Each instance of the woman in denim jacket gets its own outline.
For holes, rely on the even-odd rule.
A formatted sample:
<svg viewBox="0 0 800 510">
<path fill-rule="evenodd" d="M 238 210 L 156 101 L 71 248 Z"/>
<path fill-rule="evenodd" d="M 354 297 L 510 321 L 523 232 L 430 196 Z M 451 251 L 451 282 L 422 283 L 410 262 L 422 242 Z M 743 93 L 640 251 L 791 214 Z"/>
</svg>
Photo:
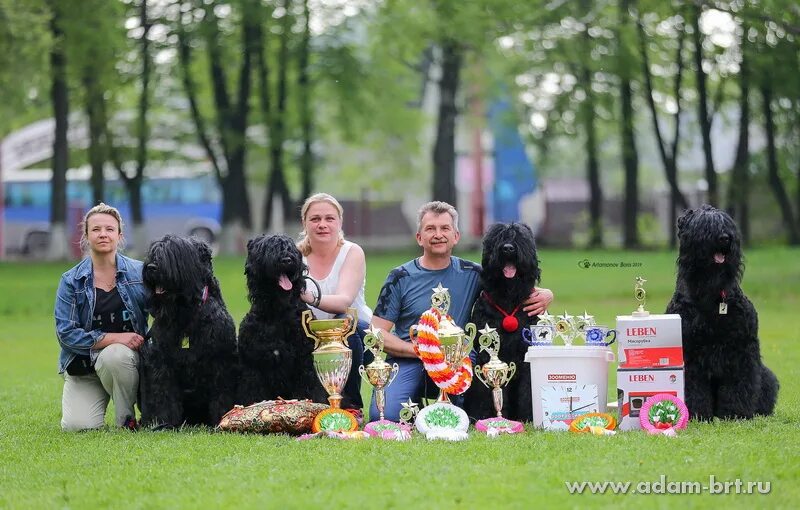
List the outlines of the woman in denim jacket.
<svg viewBox="0 0 800 510">
<path fill-rule="evenodd" d="M 117 426 L 136 428 L 134 405 L 138 389 L 138 351 L 143 342 L 147 327 L 147 318 L 145 310 L 145 290 L 142 280 L 142 262 L 118 254 L 118 247 L 123 241 L 121 216 L 116 208 L 101 203 L 87 212 L 82 223 L 82 247 L 88 248 L 89 256 L 61 276 L 55 303 L 55 320 L 57 336 L 61 349 L 59 360 L 59 373 L 64 374 L 65 381 L 62 397 L 62 429 L 71 431 L 99 428 L 104 425 L 105 412 L 110 398 L 114 400 Z"/>
</svg>

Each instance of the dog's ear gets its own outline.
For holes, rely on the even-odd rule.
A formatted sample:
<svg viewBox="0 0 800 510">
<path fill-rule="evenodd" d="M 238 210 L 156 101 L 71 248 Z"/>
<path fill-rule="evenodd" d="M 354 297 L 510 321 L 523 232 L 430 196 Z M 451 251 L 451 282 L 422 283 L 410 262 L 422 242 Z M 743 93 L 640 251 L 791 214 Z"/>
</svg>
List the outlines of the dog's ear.
<svg viewBox="0 0 800 510">
<path fill-rule="evenodd" d="M 198 252 L 200 260 L 205 264 L 210 265 L 212 260 L 212 252 L 210 246 L 205 242 L 197 238 L 193 238 L 192 240 Z"/>
<path fill-rule="evenodd" d="M 519 223 L 520 227 L 526 229 L 527 231 L 530 235 L 532 239 L 535 237 L 532 228 L 526 223 Z"/>
<path fill-rule="evenodd" d="M 695 212 L 693 209 L 688 209 L 677 219 L 677 229 L 679 233 L 684 230 L 684 229 L 693 216 Z"/>
</svg>

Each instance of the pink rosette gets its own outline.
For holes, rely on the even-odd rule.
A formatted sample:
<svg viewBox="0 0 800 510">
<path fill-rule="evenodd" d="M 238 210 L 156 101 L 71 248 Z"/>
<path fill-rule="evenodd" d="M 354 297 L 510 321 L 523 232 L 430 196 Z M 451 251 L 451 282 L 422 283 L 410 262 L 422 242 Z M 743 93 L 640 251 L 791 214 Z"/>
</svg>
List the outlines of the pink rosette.
<svg viewBox="0 0 800 510">
<path fill-rule="evenodd" d="M 661 393 L 649 397 L 640 410 L 639 418 L 642 429 L 647 431 L 650 434 L 662 434 L 670 436 L 676 436 L 675 431 L 686 428 L 689 418 L 689 411 L 685 404 L 682 400 L 671 394 Z"/>
<path fill-rule="evenodd" d="M 364 428 L 364 432 L 373 437 L 380 437 L 386 439 L 393 439 L 407 435 L 410 437 L 410 426 L 404 425 L 384 419 L 368 423 Z"/>
<path fill-rule="evenodd" d="M 498 417 L 491 418 L 480 420 L 475 425 L 476 429 L 489 435 L 494 436 L 503 433 L 507 433 L 512 434 L 521 432 L 525 429 L 523 423 Z"/>
</svg>

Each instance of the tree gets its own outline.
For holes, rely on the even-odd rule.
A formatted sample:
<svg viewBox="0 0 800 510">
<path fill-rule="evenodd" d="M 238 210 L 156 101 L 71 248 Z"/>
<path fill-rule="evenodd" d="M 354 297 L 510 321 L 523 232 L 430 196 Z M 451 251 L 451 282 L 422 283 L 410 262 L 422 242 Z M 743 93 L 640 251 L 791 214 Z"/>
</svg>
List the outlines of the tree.
<svg viewBox="0 0 800 510">
<path fill-rule="evenodd" d="M 264 40 L 262 34 L 257 38 L 259 42 L 257 62 L 259 71 L 259 85 L 261 92 L 262 115 L 266 124 L 270 127 L 269 138 L 270 169 L 266 192 L 264 212 L 264 228 L 268 229 L 272 223 L 273 201 L 276 196 L 280 198 L 283 218 L 291 218 L 294 205 L 286 182 L 284 152 L 287 127 L 287 88 L 289 60 L 289 46 L 292 33 L 292 18 L 290 14 L 291 0 L 281 0 L 280 6 L 282 11 L 277 68 L 278 72 L 276 88 L 276 102 L 272 106 L 268 100 L 269 81 L 267 77 L 267 65 L 263 48 Z"/>
<path fill-rule="evenodd" d="M 65 17 L 58 2 L 51 0 L 49 4 L 52 12 L 52 16 L 50 24 L 53 42 L 50 52 L 51 80 L 51 97 L 55 127 L 52 164 L 50 227 L 51 231 L 48 256 L 52 259 L 62 259 L 67 257 L 66 196 L 66 173 L 69 166 L 69 150 L 67 138 L 69 107 L 67 77 L 67 63 L 63 24 Z"/>
<path fill-rule="evenodd" d="M 623 243 L 625 248 L 637 248 L 639 244 L 637 224 L 638 212 L 638 158 L 634 130 L 633 96 L 631 83 L 632 75 L 631 67 L 634 61 L 633 55 L 629 48 L 629 25 L 631 0 L 620 0 L 619 6 L 618 39 L 618 66 L 617 70 L 619 77 L 621 119 L 620 128 L 621 152 L 625 178 L 624 191 L 623 224 Z"/>
<path fill-rule="evenodd" d="M 738 78 L 739 86 L 739 129 L 736 153 L 728 189 L 728 211 L 740 227 L 744 244 L 748 245 L 750 241 L 750 223 L 748 201 L 749 178 L 748 171 L 748 166 L 750 159 L 749 149 L 750 99 L 750 74 L 747 35 L 749 25 L 743 21 L 740 26 L 741 35 L 739 43 L 740 47 L 740 69 Z"/>
<path fill-rule="evenodd" d="M 603 227 L 602 220 L 603 198 L 600 175 L 596 126 L 596 104 L 595 93 L 593 89 L 593 70 L 591 65 L 593 44 L 590 32 L 592 25 L 589 21 L 592 11 L 592 3 L 588 0 L 582 0 L 581 7 L 586 19 L 582 35 L 579 55 L 580 65 L 577 74 L 579 84 L 584 93 L 585 97 L 580 110 L 580 117 L 583 127 L 585 138 L 586 162 L 586 175 L 590 190 L 589 203 L 589 247 L 599 247 L 603 245 Z"/>
<path fill-rule="evenodd" d="M 176 28 L 181 76 L 200 144 L 204 148 L 213 167 L 222 191 L 222 229 L 221 250 L 228 253 L 241 251 L 242 230 L 252 228 L 249 198 L 247 192 L 245 176 L 246 134 L 251 84 L 252 58 L 256 43 L 259 2 L 255 0 L 239 0 L 241 25 L 241 44 L 236 97 L 231 97 L 228 88 L 227 57 L 223 52 L 220 24 L 213 3 L 204 3 L 201 8 L 195 9 L 190 3 L 180 2 L 180 13 Z M 212 93 L 212 100 L 217 135 L 213 142 L 199 105 L 199 90 L 193 74 L 193 47 L 202 43 L 206 49 Z"/>
<path fill-rule="evenodd" d="M 130 202 L 131 218 L 135 243 L 139 250 L 143 251 L 148 239 L 145 230 L 142 197 L 142 185 L 148 161 L 148 142 L 150 135 L 148 120 L 150 109 L 150 88 L 153 65 L 150 46 L 150 35 L 154 22 L 151 18 L 148 11 L 148 0 L 139 0 L 138 11 L 138 28 L 142 29 L 139 39 L 139 58 L 141 67 L 138 76 L 141 88 L 137 104 L 137 114 L 135 128 L 136 149 L 134 154 L 135 166 L 131 176 L 124 170 L 122 158 L 119 150 L 115 145 L 113 135 L 107 121 L 105 125 L 105 137 L 109 152 L 115 167 L 127 190 Z"/>
<path fill-rule="evenodd" d="M 303 0 L 302 4 L 303 10 L 303 31 L 299 50 L 297 87 L 298 91 L 298 103 L 300 114 L 300 122 L 303 150 L 300 161 L 301 187 L 301 200 L 311 195 L 314 179 L 314 155 L 312 150 L 313 134 L 313 123 L 312 119 L 313 97 L 312 85 L 310 74 L 311 38 L 309 0 Z"/>
<path fill-rule="evenodd" d="M 773 95 L 771 86 L 764 83 L 761 87 L 762 102 L 765 120 L 765 129 L 767 140 L 767 159 L 768 181 L 780 208 L 784 225 L 788 235 L 789 244 L 794 245 L 800 244 L 800 233 L 795 222 L 792 206 L 779 171 L 779 165 L 776 144 L 776 127 L 772 109 Z"/>
<path fill-rule="evenodd" d="M 0 0 L 0 81 L 0 139 L 11 130 L 32 120 L 38 119 L 48 114 L 52 107 L 49 101 L 49 96 L 41 92 L 51 86 L 50 51 L 52 42 L 51 15 L 48 3 L 42 0 Z"/>
<path fill-rule="evenodd" d="M 695 4 L 691 7 L 692 38 L 694 46 L 694 59 L 696 83 L 698 95 L 698 114 L 703 145 L 703 151 L 705 159 L 705 173 L 707 184 L 707 202 L 711 205 L 718 206 L 718 193 L 717 178 L 713 158 L 711 136 L 711 117 L 709 111 L 708 98 L 707 77 L 703 67 L 703 37 L 700 30 L 699 22 L 702 11 L 702 6 Z"/>
<path fill-rule="evenodd" d="M 649 108 L 658 150 L 664 168 L 665 176 L 670 188 L 670 245 L 673 249 L 676 245 L 676 221 L 678 208 L 685 209 L 689 206 L 687 200 L 681 191 L 678 182 L 677 159 L 680 139 L 681 103 L 681 85 L 683 76 L 684 62 L 682 54 L 685 40 L 685 32 L 683 28 L 683 20 L 679 17 L 673 21 L 674 30 L 677 31 L 677 46 L 675 50 L 674 59 L 676 66 L 672 98 L 675 103 L 675 108 L 672 118 L 674 132 L 672 137 L 672 141 L 668 143 L 663 136 L 659 119 L 659 114 L 655 99 L 655 92 L 646 41 L 648 39 L 640 13 L 637 10 L 636 21 L 639 46 L 639 51 L 642 58 L 642 71 L 645 87 L 645 96 Z"/>
</svg>

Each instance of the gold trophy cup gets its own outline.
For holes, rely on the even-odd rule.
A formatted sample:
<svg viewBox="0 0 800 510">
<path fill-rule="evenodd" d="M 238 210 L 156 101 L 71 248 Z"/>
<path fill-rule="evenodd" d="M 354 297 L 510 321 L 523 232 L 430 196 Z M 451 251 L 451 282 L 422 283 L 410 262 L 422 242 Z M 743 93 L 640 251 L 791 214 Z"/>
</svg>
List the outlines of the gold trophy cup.
<svg viewBox="0 0 800 510">
<path fill-rule="evenodd" d="M 357 323 L 357 311 L 349 307 L 345 318 L 313 319 L 313 313 L 309 310 L 303 311 L 301 323 L 306 335 L 315 341 L 315 348 L 312 353 L 314 369 L 323 387 L 329 395 L 328 399 L 330 408 L 318 414 L 312 425 L 313 433 L 323 430 L 336 431 L 357 431 L 358 425 L 352 414 L 340 408 L 342 397 L 341 392 L 347 380 L 352 364 L 352 352 L 345 339 L 355 332 Z"/>
<path fill-rule="evenodd" d="M 450 295 L 448 289 L 442 287 L 441 283 L 434 290 L 431 300 L 432 306 L 439 309 L 442 315 L 438 330 L 438 338 L 447 364 L 453 369 L 458 367 L 469 353 L 476 334 L 476 327 L 472 322 L 465 325 L 466 332 L 454 323 L 447 315 L 450 304 Z M 412 325 L 409 331 L 410 340 L 416 347 L 417 342 L 418 325 Z M 450 404 L 450 400 L 446 391 L 441 389 L 436 402 Z"/>
<path fill-rule="evenodd" d="M 366 348 L 372 352 L 374 356 L 374 360 L 366 366 L 362 365 L 359 368 L 359 372 L 374 388 L 374 395 L 375 401 L 379 414 L 379 420 L 384 421 L 385 398 L 384 389 L 389 386 L 397 375 L 399 370 L 399 365 L 395 363 L 391 365 L 385 361 L 385 355 L 383 349 L 383 339 L 380 330 L 371 327 L 367 331 L 364 341 Z"/>
<path fill-rule="evenodd" d="M 502 417 L 503 399 L 502 387 L 508 383 L 514 375 L 516 370 L 516 366 L 513 362 L 509 364 L 500 360 L 498 356 L 500 348 L 500 339 L 497 331 L 486 324 L 484 329 L 480 330 L 481 335 L 478 339 L 481 351 L 487 351 L 490 356 L 490 361 L 481 366 L 476 366 L 475 373 L 476 377 L 488 388 L 492 389 L 493 402 L 498 417 Z"/>
<path fill-rule="evenodd" d="M 440 283 L 434 290 L 431 300 L 432 307 L 439 310 L 441 318 L 436 332 L 444 363 L 453 371 L 459 370 L 470 350 L 476 334 L 476 326 L 472 323 L 467 324 L 465 330 L 456 325 L 447 313 L 450 305 L 450 294 Z M 415 425 L 418 431 L 426 435 L 428 439 L 462 440 L 468 437 L 469 418 L 463 410 L 452 404 L 445 389 L 441 388 L 436 403 L 421 409 L 415 420 Z M 419 325 L 410 327 L 409 335 L 412 342 L 417 348 L 420 344 L 420 329 L 426 327 L 422 320 Z"/>
</svg>

